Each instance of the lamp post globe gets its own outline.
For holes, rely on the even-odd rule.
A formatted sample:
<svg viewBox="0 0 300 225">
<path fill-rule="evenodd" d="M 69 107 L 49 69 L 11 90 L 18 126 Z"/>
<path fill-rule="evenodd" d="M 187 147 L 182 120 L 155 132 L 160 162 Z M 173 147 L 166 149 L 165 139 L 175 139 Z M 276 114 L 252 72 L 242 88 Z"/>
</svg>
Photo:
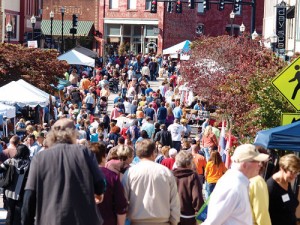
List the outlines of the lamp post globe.
<svg viewBox="0 0 300 225">
<path fill-rule="evenodd" d="M 33 15 L 30 20 L 30 21 L 32 25 L 32 40 L 34 40 L 34 30 L 36 22 L 36 17 Z"/>
<path fill-rule="evenodd" d="M 251 36 L 252 40 L 254 40 L 259 36 L 257 32 L 256 31 L 255 29 Z"/>
<path fill-rule="evenodd" d="M 270 37 L 271 47 L 273 52 L 277 51 L 276 50 L 276 45 L 278 40 L 278 36 L 275 34 L 277 33 L 273 33 Z"/>
<path fill-rule="evenodd" d="M 8 22 L 8 24 L 6 26 L 6 30 L 8 39 L 8 43 L 10 43 L 10 38 L 12 30 L 12 26 L 10 22 Z"/>
<path fill-rule="evenodd" d="M 61 53 L 65 52 L 64 51 L 64 18 L 65 8 L 63 7 L 61 7 L 60 12 L 61 12 L 62 20 L 62 24 L 61 37 L 62 41 L 61 42 Z"/>
<path fill-rule="evenodd" d="M 245 25 L 242 23 L 240 26 L 240 33 L 243 34 L 245 30 Z"/>
<path fill-rule="evenodd" d="M 51 11 L 49 17 L 50 15 L 50 23 L 51 21 L 50 27 L 51 25 L 50 30 L 50 35 L 51 39 L 50 44 L 50 49 L 52 49 L 53 41 L 53 25 L 54 13 L 55 12 Z"/>
</svg>

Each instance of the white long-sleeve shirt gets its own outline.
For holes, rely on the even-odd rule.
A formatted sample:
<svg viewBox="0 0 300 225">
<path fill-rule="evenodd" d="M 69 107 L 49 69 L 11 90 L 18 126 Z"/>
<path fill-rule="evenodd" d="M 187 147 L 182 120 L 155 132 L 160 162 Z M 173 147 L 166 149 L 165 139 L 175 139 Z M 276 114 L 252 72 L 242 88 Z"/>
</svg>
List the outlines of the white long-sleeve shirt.
<svg viewBox="0 0 300 225">
<path fill-rule="evenodd" d="M 208 206 L 208 213 L 207 218 L 202 225 L 253 225 L 253 221 L 251 207 L 249 199 L 249 180 L 244 174 L 239 171 L 235 169 L 230 169 L 218 180 L 217 184 L 210 197 L 210 200 Z"/>
</svg>

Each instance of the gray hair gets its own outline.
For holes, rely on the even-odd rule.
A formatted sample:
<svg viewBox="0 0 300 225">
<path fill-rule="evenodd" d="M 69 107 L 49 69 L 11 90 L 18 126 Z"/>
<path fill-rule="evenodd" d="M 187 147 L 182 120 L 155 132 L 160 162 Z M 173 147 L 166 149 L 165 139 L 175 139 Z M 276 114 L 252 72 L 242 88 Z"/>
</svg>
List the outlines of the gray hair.
<svg viewBox="0 0 300 225">
<path fill-rule="evenodd" d="M 176 155 L 175 162 L 178 168 L 179 167 L 186 168 L 190 166 L 191 165 L 192 165 L 193 156 L 190 152 L 184 151 L 183 150 L 181 151 Z"/>
</svg>

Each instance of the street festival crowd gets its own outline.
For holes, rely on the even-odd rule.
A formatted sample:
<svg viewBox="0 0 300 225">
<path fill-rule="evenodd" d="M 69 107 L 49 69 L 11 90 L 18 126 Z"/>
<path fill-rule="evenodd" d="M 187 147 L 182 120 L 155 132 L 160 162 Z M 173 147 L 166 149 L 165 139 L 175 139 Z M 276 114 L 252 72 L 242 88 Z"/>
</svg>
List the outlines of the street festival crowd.
<svg viewBox="0 0 300 225">
<path fill-rule="evenodd" d="M 280 158 L 277 171 L 271 174 L 266 181 L 263 176 L 272 159 L 268 152 L 251 144 L 239 144 L 235 138 L 225 132 L 225 126 L 210 118 L 208 101 L 193 95 L 192 91 L 186 91 L 184 83 L 180 76 L 180 65 L 165 57 L 147 55 L 110 56 L 93 70 L 87 67 L 71 67 L 65 76 L 70 83 L 58 100 L 48 109 L 43 109 L 43 117 L 36 125 L 21 115 L 16 125 L 16 134 L 9 137 L 2 137 L 0 171 L 3 179 L 10 179 L 8 183 L 2 184 L 5 207 L 8 210 L 6 224 L 41 225 L 75 224 L 86 225 L 152 225 L 181 224 L 230 225 L 297 225 L 297 219 L 295 213 L 299 203 L 291 185 L 300 171 L 300 160 L 295 154 L 287 154 Z M 108 99 L 116 84 L 119 95 L 113 100 L 114 106 L 110 114 L 107 110 Z M 164 77 L 157 90 L 153 90 L 148 81 L 155 81 L 158 77 Z M 197 124 L 197 134 L 192 134 L 192 123 Z M 236 147 L 230 157 L 233 144 Z"/>
</svg>

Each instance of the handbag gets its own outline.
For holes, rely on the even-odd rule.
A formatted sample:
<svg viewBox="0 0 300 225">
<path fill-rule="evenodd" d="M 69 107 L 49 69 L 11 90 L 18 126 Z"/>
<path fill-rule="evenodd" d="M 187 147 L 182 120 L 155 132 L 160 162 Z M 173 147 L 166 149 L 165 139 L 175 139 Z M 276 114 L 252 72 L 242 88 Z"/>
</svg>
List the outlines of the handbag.
<svg viewBox="0 0 300 225">
<path fill-rule="evenodd" d="M 15 170 L 14 166 L 11 161 L 10 159 L 10 161 L 7 169 L 2 175 L 2 177 L 0 177 L 0 187 L 5 188 L 9 187 L 12 184 L 14 176 Z"/>
<path fill-rule="evenodd" d="M 196 215 L 196 219 L 199 224 L 200 224 L 206 220 L 207 216 L 208 206 L 210 198 L 210 196 L 209 196 L 198 212 Z"/>
</svg>

